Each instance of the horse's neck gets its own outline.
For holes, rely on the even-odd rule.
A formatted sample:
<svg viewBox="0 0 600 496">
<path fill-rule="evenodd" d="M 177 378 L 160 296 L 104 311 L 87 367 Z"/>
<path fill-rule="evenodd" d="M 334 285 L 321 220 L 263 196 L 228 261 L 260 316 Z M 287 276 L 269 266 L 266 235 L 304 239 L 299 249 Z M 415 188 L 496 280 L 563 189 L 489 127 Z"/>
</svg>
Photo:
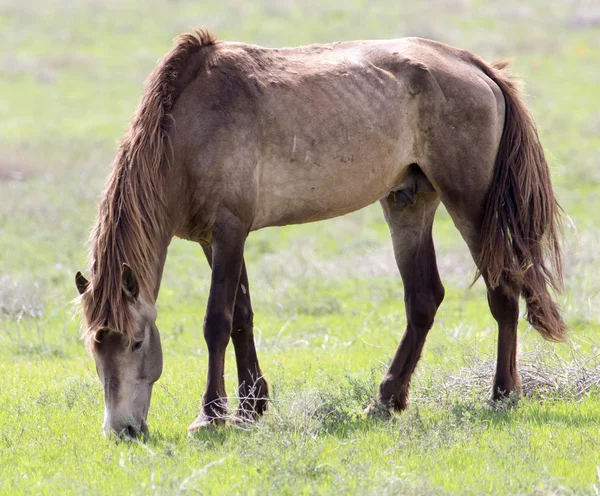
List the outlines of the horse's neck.
<svg viewBox="0 0 600 496">
<path fill-rule="evenodd" d="M 161 233 L 156 240 L 153 240 L 153 245 L 157 247 L 156 252 L 156 264 L 153 268 L 154 280 L 154 300 L 156 301 L 159 292 L 168 250 L 168 248 L 174 236 L 178 219 L 171 214 L 178 209 L 172 207 L 177 204 L 178 199 L 168 192 L 166 193 L 166 202 L 165 206 L 167 213 L 164 217 L 168 220 Z M 166 177 L 165 181 L 169 180 Z"/>
</svg>

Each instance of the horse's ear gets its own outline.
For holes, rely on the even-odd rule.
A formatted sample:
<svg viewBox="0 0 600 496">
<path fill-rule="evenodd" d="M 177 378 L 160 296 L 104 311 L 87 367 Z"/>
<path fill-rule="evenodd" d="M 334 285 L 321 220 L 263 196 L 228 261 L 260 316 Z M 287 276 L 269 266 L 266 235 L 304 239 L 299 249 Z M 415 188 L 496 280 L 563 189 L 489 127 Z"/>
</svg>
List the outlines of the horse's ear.
<svg viewBox="0 0 600 496">
<path fill-rule="evenodd" d="M 89 285 L 89 281 L 78 271 L 75 276 L 75 283 L 77 288 L 80 295 L 84 293 Z"/>
<path fill-rule="evenodd" d="M 131 267 L 127 264 L 123 262 L 122 271 L 122 280 L 123 290 L 127 298 L 131 301 L 135 301 L 139 294 L 139 286 L 137 280 L 133 271 Z"/>
</svg>

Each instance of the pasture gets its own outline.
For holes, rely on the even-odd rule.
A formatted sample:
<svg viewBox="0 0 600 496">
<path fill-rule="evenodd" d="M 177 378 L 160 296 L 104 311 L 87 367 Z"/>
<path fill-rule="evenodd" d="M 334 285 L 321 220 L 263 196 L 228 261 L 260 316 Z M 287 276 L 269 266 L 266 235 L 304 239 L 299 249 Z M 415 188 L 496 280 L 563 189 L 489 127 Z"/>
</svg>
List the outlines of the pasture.
<svg viewBox="0 0 600 496">
<path fill-rule="evenodd" d="M 600 253 L 600 13 L 594 1 L 543 2 L 442 0 L 427 2 L 261 2 L 116 1 L 94 2 L 0 0 L 0 451 L 0 494 L 266 494 L 449 494 L 597 494 L 600 490 Z M 558 299 L 570 329 L 567 343 L 547 344 L 523 319 L 519 326 L 520 367 L 525 395 L 495 406 L 488 403 L 495 365 L 497 326 L 489 311 L 482 281 L 469 288 L 475 271 L 468 250 L 442 207 L 438 212 L 433 232 L 445 295 L 413 381 L 409 410 L 388 420 L 366 419 L 361 412 L 372 399 L 406 327 L 402 284 L 394 261 L 389 233 L 379 205 L 323 223 L 267 229 L 251 234 L 246 245 L 258 354 L 272 393 L 269 413 L 255 425 L 211 429 L 187 436 L 186 429 L 198 412 L 206 378 L 207 353 L 202 331 L 210 271 L 199 246 L 179 239 L 171 244 L 157 307 L 165 360 L 163 376 L 155 386 L 149 417 L 150 437 L 146 442 L 118 442 L 103 438 L 103 395 L 93 362 L 81 342 L 79 317 L 74 317 L 74 273 L 86 268 L 87 239 L 114 152 L 141 95 L 143 82 L 177 34 L 204 25 L 220 38 L 277 47 L 342 40 L 422 36 L 468 49 L 488 60 L 514 58 L 513 71 L 524 76 L 528 97 L 551 167 L 555 191 L 565 211 L 565 291 Z M 226 384 L 233 410 L 237 380 L 232 346 L 227 351 Z"/>
</svg>

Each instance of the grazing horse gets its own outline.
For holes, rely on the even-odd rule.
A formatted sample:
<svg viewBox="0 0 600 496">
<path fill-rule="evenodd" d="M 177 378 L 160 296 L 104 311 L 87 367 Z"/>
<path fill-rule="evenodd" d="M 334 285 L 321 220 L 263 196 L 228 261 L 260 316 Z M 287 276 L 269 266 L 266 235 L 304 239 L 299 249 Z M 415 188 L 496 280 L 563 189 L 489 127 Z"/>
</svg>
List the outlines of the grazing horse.
<svg viewBox="0 0 600 496">
<path fill-rule="evenodd" d="M 528 322 L 548 340 L 562 340 L 567 329 L 548 290 L 561 287 L 560 214 L 537 129 L 513 79 L 506 74 L 504 63 L 490 65 L 469 52 L 417 37 L 386 41 L 357 41 L 274 50 L 240 43 L 218 42 L 204 30 L 181 35 L 150 76 L 140 103 L 121 143 L 98 210 L 97 222 L 91 236 L 90 281 L 78 272 L 75 279 L 83 307 L 85 341 L 93 356 L 105 391 L 105 431 L 132 436 L 144 431 L 153 385 L 162 372 L 162 355 L 155 306 L 169 243 L 174 236 L 200 243 L 212 268 L 211 287 L 203 328 L 208 350 L 208 379 L 200 413 L 188 430 L 226 422 L 227 409 L 224 376 L 225 350 L 231 338 L 235 349 L 239 382 L 239 408 L 234 419 L 255 419 L 267 409 L 268 387 L 259 365 L 253 337 L 253 316 L 243 248 L 249 232 L 262 228 L 321 220 L 343 215 L 380 200 L 391 234 L 396 261 L 403 281 L 407 324 L 405 334 L 382 382 L 373 408 L 406 409 L 410 380 L 444 294 L 437 267 L 431 230 L 438 203 L 443 202 L 469 249 L 486 284 L 490 310 L 498 324 L 499 340 L 493 400 L 521 389 L 516 357 L 519 296 L 524 296 Z"/>
</svg>

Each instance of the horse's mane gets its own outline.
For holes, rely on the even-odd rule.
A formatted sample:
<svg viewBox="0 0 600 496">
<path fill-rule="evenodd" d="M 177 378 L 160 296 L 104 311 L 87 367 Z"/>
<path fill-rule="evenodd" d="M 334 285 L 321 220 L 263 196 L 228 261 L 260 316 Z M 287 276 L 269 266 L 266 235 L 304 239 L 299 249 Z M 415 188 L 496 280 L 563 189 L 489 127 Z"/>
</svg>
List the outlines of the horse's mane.
<svg viewBox="0 0 600 496">
<path fill-rule="evenodd" d="M 91 234 L 89 260 L 92 275 L 90 283 L 82 297 L 82 306 L 85 323 L 84 340 L 89 349 L 95 340 L 97 332 L 104 328 L 124 334 L 131 340 L 133 330 L 131 311 L 127 311 L 122 285 L 122 267 L 125 262 L 134 270 L 141 294 L 150 301 L 154 303 L 155 279 L 154 270 L 158 256 L 157 245 L 167 227 L 163 173 L 163 164 L 168 162 L 169 142 L 167 132 L 171 118 L 169 114 L 176 99 L 176 82 L 190 60 L 191 55 L 204 46 L 215 45 L 215 38 L 205 30 L 197 30 L 176 37 L 173 49 L 162 58 L 147 80 L 142 98 L 130 123 L 129 129 L 120 144 L 99 205 L 97 220 Z"/>
</svg>

